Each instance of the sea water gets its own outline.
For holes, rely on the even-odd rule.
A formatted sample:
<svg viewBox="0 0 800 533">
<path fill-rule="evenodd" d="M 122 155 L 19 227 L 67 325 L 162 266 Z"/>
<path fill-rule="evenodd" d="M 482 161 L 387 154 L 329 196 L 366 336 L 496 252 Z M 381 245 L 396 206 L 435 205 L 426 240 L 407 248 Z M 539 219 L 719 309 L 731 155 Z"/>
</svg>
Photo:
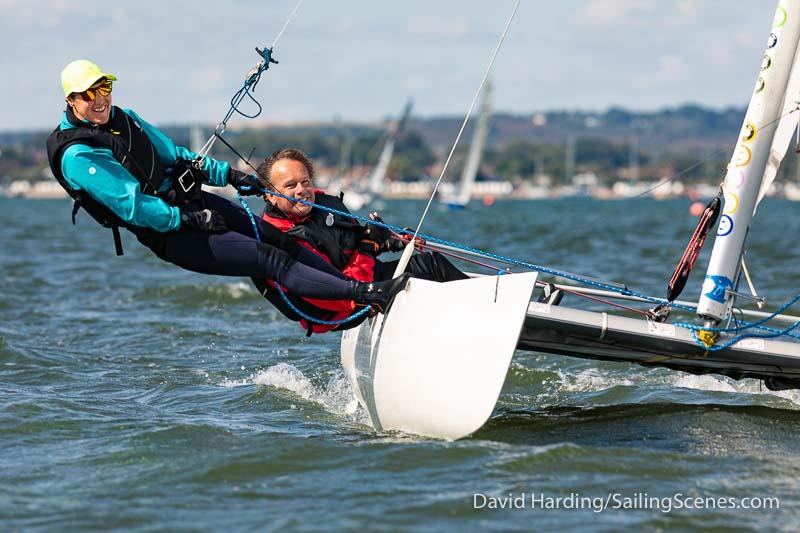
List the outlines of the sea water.
<svg viewBox="0 0 800 533">
<path fill-rule="evenodd" d="M 339 334 L 304 336 L 303 329 L 283 319 L 244 279 L 195 275 L 161 262 L 126 234 L 124 257 L 115 257 L 111 234 L 80 213 L 76 228 L 69 223 L 69 202 L 0 199 L 0 525 L 4 529 L 155 529 L 446 531 L 590 528 L 594 530 L 727 528 L 792 529 L 797 522 L 800 467 L 800 392 L 769 392 L 757 381 L 704 376 L 519 351 L 491 420 L 469 439 L 448 442 L 372 430 L 339 364 Z M 422 231 L 526 261 L 627 284 L 630 288 L 660 296 L 695 224 L 684 201 L 564 199 L 475 205 L 454 213 L 434 208 Z M 759 213 L 748 241 L 748 262 L 758 289 L 776 305 L 800 292 L 797 204 L 771 200 Z M 423 202 L 387 202 L 381 213 L 386 221 L 402 226 L 416 225 Z M 708 252 L 704 252 L 682 298 L 696 299 Z M 578 304 L 572 295 L 563 304 Z"/>
</svg>

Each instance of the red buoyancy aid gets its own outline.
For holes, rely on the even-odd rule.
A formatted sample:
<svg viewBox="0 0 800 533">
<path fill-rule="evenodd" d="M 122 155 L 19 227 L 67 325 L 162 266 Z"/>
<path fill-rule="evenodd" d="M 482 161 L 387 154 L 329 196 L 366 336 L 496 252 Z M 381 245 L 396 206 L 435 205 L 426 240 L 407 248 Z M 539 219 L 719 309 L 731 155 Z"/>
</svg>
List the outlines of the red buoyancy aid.
<svg viewBox="0 0 800 533">
<path fill-rule="evenodd" d="M 357 250 L 364 228 L 354 219 L 313 207 L 308 216 L 298 220 L 288 216 L 268 202 L 261 219 L 283 232 L 293 236 L 298 243 L 331 264 L 346 276 L 358 281 L 371 282 L 374 277 L 375 257 Z M 350 316 L 357 310 L 355 302 L 351 300 L 322 300 L 310 298 L 303 298 L 289 293 L 283 288 L 288 298 L 304 312 L 316 318 L 328 321 L 341 320 Z M 311 323 L 297 316 L 276 293 L 277 289 L 274 280 L 267 280 L 267 284 L 273 293 L 273 297 L 264 294 L 285 316 L 297 321 L 309 333 L 321 333 L 333 330 L 347 329 L 358 323 L 338 325 Z M 345 212 L 349 212 L 340 198 L 326 194 L 318 188 L 315 192 L 315 204 Z"/>
</svg>

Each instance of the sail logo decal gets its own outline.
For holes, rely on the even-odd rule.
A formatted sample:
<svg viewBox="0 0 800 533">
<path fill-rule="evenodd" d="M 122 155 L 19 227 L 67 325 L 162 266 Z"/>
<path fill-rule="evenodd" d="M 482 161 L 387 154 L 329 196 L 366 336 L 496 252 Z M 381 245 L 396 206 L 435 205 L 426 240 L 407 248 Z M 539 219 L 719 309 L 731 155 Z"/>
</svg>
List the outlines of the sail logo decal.
<svg viewBox="0 0 800 533">
<path fill-rule="evenodd" d="M 549 304 L 537 302 L 531 302 L 529 305 L 529 310 L 535 312 L 546 314 L 550 314 L 551 310 Z"/>
<path fill-rule="evenodd" d="M 726 193 L 725 196 L 724 208 L 723 213 L 730 215 L 735 213 L 738 210 L 740 202 L 738 195 L 734 193 Z"/>
<path fill-rule="evenodd" d="M 755 93 L 758 93 L 762 91 L 765 87 L 765 82 L 763 78 L 759 77 L 757 81 Z"/>
<path fill-rule="evenodd" d="M 752 158 L 752 153 L 750 149 L 746 146 L 740 146 L 736 151 L 734 158 L 734 162 L 735 166 L 739 167 L 743 167 L 749 164 Z"/>
<path fill-rule="evenodd" d="M 746 338 L 738 341 L 734 344 L 738 348 L 760 350 L 762 351 L 765 350 L 765 342 L 763 338 Z"/>
<path fill-rule="evenodd" d="M 743 187 L 745 180 L 745 176 L 744 171 L 740 171 L 736 172 L 730 172 L 726 178 L 725 189 L 730 189 L 739 190 Z"/>
<path fill-rule="evenodd" d="M 658 323 L 649 320 L 647 321 L 649 333 L 654 334 L 671 337 L 676 337 L 676 329 L 674 325 L 670 324 Z"/>
<path fill-rule="evenodd" d="M 770 33 L 768 40 L 767 48 L 769 49 L 774 47 L 777 44 L 778 40 L 777 35 L 776 37 L 775 33 Z"/>
<path fill-rule="evenodd" d="M 713 284 L 713 288 L 703 295 L 710 299 L 720 303 L 725 303 L 726 290 L 733 287 L 733 282 L 728 278 L 724 276 L 707 275 L 705 285 Z"/>
<path fill-rule="evenodd" d="M 788 16 L 786 9 L 781 6 L 779 6 L 776 10 L 773 24 L 772 28 L 775 29 L 783 27 L 786 24 Z"/>
<path fill-rule="evenodd" d="M 744 127 L 745 132 L 742 139 L 744 143 L 749 143 L 753 141 L 756 137 L 758 132 L 757 128 L 753 123 L 748 122 Z"/>
<path fill-rule="evenodd" d="M 732 218 L 728 215 L 721 215 L 718 229 L 716 235 L 722 237 L 729 235 L 733 231 L 734 225 Z"/>
</svg>

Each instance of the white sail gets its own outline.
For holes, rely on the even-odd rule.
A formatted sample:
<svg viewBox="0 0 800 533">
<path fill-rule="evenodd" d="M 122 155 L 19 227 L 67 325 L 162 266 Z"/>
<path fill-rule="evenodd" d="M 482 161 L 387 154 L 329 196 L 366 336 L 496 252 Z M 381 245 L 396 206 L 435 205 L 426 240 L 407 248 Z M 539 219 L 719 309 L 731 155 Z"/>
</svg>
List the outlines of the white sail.
<svg viewBox="0 0 800 533">
<path fill-rule="evenodd" d="M 190 127 L 190 136 L 189 149 L 195 153 L 199 153 L 203 147 L 205 143 L 202 130 L 200 126 L 195 124 Z"/>
<path fill-rule="evenodd" d="M 782 115 L 791 72 L 798 48 L 798 40 L 800 36 L 800 3 L 789 0 L 780 0 L 755 88 L 744 121 L 739 139 L 730 163 L 724 184 L 725 201 L 708 267 L 698 303 L 697 314 L 709 321 L 719 322 L 728 315 L 733 300 L 731 292 L 736 285 L 744 242 L 762 185 L 776 133 L 775 125 Z"/>
<path fill-rule="evenodd" d="M 467 160 L 461 175 L 460 185 L 457 197 L 457 202 L 462 205 L 466 205 L 471 198 L 473 185 L 480 167 L 484 146 L 487 138 L 489 125 L 489 119 L 491 111 L 491 84 L 487 81 L 480 111 L 478 122 L 474 133 Z"/>
<path fill-rule="evenodd" d="M 398 135 L 401 133 L 407 121 L 413 107 L 413 101 L 409 100 L 406 104 L 400 119 L 389 129 L 386 142 L 382 150 L 379 160 L 370 177 L 368 191 L 373 195 L 380 195 L 383 191 L 383 183 L 390 164 Z"/>
<path fill-rule="evenodd" d="M 491 109 L 491 84 L 487 79 L 477 125 L 475 129 L 465 165 L 462 170 L 457 192 L 451 196 L 442 197 L 442 203 L 455 207 L 464 207 L 469 203 L 472 193 L 472 189 L 479 169 L 484 148 L 488 134 Z"/>
<path fill-rule="evenodd" d="M 777 174 L 779 168 L 787 152 L 797 127 L 800 114 L 797 110 L 800 105 L 800 47 L 795 55 L 781 113 L 781 117 L 776 127 L 775 136 L 769 153 L 769 157 L 762 181 L 756 205 L 756 209 L 767 193 Z"/>
</svg>

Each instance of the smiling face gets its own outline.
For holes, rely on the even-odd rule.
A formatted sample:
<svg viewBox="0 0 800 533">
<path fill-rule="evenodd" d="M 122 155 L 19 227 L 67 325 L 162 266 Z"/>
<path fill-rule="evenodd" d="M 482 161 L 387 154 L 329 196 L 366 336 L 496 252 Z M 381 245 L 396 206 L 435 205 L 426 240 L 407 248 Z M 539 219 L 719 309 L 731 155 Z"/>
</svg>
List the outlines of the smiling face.
<svg viewBox="0 0 800 533">
<path fill-rule="evenodd" d="M 112 102 L 111 89 L 112 85 L 110 80 L 101 79 L 89 89 L 81 93 L 72 93 L 67 99 L 68 104 L 72 107 L 73 111 L 77 118 L 99 125 L 105 124 L 109 121 Z"/>
<path fill-rule="evenodd" d="M 272 165 L 269 180 L 276 191 L 286 196 L 301 199 L 311 203 L 315 202 L 315 195 L 312 181 L 305 166 L 302 162 L 291 159 L 279 159 Z M 287 215 L 293 218 L 298 219 L 305 217 L 311 211 L 312 207 L 308 205 L 292 201 L 285 198 L 272 195 L 266 195 L 266 199 Z"/>
</svg>

